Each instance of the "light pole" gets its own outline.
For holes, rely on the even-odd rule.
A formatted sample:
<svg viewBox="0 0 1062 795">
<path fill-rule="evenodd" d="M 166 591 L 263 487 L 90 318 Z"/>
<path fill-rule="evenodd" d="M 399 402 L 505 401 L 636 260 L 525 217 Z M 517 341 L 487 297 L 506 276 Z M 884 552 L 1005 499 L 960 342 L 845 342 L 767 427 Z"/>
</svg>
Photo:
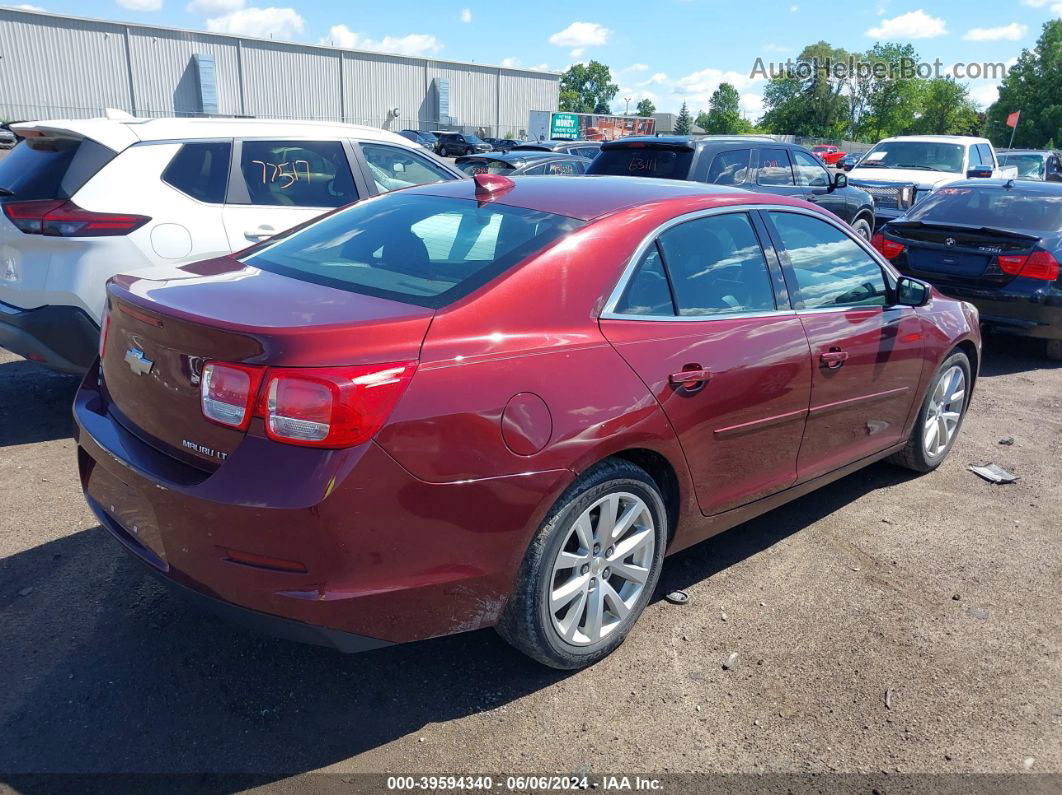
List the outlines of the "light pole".
<svg viewBox="0 0 1062 795">
<path fill-rule="evenodd" d="M 626 97 L 624 98 L 625 102 L 625 115 L 629 115 L 629 104 L 632 98 L 630 97 Z"/>
</svg>

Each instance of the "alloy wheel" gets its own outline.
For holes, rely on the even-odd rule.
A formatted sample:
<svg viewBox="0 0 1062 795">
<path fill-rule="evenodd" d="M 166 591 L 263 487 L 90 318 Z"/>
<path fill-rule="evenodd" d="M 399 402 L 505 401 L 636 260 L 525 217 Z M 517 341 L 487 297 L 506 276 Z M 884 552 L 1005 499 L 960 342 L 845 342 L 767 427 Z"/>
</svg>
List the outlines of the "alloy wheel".
<svg viewBox="0 0 1062 795">
<path fill-rule="evenodd" d="M 578 646 L 590 645 L 600 641 L 616 630 L 643 593 L 654 557 L 656 537 L 652 513 L 645 501 L 630 492 L 615 492 L 602 497 L 581 513 L 570 529 L 554 561 L 549 586 L 549 611 L 554 629 L 565 642 Z"/>
<path fill-rule="evenodd" d="M 938 380 L 931 395 L 925 418 L 923 437 L 923 445 L 926 455 L 932 458 L 939 456 L 946 450 L 954 436 L 961 418 L 965 397 L 966 378 L 962 369 L 957 366 L 953 366 L 943 373 Z"/>
</svg>

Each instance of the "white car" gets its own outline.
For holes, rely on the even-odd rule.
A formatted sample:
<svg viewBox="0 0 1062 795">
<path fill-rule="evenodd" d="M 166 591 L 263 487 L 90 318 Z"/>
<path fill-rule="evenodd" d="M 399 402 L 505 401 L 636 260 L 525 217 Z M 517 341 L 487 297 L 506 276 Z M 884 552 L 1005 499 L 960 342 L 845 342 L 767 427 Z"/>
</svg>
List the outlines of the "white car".
<svg viewBox="0 0 1062 795">
<path fill-rule="evenodd" d="M 24 139 L 0 163 L 0 346 L 64 372 L 83 373 L 95 358 L 107 279 L 118 273 L 156 276 L 163 270 L 243 249 L 331 209 L 379 193 L 414 184 L 464 178 L 465 174 L 407 139 L 385 130 L 349 124 L 266 120 L 194 119 L 139 119 L 115 112 L 107 118 L 32 122 L 13 126 Z"/>
<path fill-rule="evenodd" d="M 987 138 L 945 135 L 901 136 L 883 139 L 864 155 L 848 175 L 848 184 L 867 190 L 874 200 L 876 221 L 880 225 L 901 215 L 914 204 L 942 185 L 972 177 L 1001 178 L 1018 176 L 1015 166 L 1000 167 L 994 148 Z"/>
</svg>

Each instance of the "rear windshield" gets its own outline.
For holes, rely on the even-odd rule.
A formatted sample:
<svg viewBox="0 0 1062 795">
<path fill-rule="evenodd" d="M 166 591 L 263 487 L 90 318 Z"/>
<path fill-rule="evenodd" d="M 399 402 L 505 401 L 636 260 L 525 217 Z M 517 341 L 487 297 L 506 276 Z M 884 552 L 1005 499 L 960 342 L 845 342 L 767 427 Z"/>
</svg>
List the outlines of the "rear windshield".
<svg viewBox="0 0 1062 795">
<path fill-rule="evenodd" d="M 596 174 L 666 178 L 682 180 L 687 179 L 693 158 L 693 151 L 686 149 L 655 148 L 656 147 L 623 147 L 612 149 L 602 149 L 587 170 L 587 174 Z"/>
<path fill-rule="evenodd" d="M 488 173 L 505 175 L 513 173 L 518 167 L 512 163 L 501 160 L 487 159 L 479 159 L 477 160 L 465 161 L 457 163 L 458 168 L 468 175 L 473 175 Z"/>
<path fill-rule="evenodd" d="M 549 213 L 470 200 L 395 193 L 342 210 L 243 259 L 244 263 L 272 272 L 341 289 L 434 308 L 453 302 L 582 225 L 581 221 Z"/>
<path fill-rule="evenodd" d="M 1023 192 L 998 186 L 979 187 L 946 187 L 936 190 L 907 213 L 906 220 L 939 223 L 952 223 L 973 226 L 985 226 L 1041 232 L 1062 230 L 1062 192 L 1056 195 L 1039 192 Z"/>
<path fill-rule="evenodd" d="M 1042 155 L 1034 154 L 1014 155 L 1002 154 L 1000 166 L 1016 166 L 1019 179 L 1044 180 L 1046 161 Z"/>
<path fill-rule="evenodd" d="M 23 140 L 4 158 L 0 160 L 0 186 L 15 195 L 9 197 L 5 191 L 0 191 L 0 198 L 23 200 L 69 198 L 117 154 L 113 151 L 89 139 L 36 138 Z"/>
</svg>

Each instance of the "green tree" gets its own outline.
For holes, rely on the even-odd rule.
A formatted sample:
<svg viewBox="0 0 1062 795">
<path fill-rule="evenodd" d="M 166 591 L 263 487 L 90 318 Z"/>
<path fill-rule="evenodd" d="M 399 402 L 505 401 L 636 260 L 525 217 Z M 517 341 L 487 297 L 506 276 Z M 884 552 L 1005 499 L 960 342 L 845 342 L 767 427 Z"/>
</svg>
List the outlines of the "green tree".
<svg viewBox="0 0 1062 795">
<path fill-rule="evenodd" d="M 750 131 L 751 126 L 743 117 L 740 110 L 740 96 L 736 88 L 731 84 L 725 82 L 720 84 L 709 100 L 709 112 L 699 114 L 696 123 L 709 134 L 742 134 Z"/>
<path fill-rule="evenodd" d="M 1062 20 L 1056 19 L 1046 22 L 1033 50 L 1023 49 L 1015 65 L 1001 83 L 998 100 L 990 106 L 987 112 L 986 134 L 998 146 L 1005 146 L 1010 142 L 1011 129 L 1005 125 L 1008 114 L 1021 110 L 1021 116 L 1014 134 L 1014 146 L 1019 147 L 1042 147 L 1062 131 Z"/>
<path fill-rule="evenodd" d="M 847 76 L 835 68 L 837 64 L 847 65 L 849 54 L 843 49 L 833 47 L 823 40 L 804 48 L 789 70 L 770 79 L 764 93 L 766 112 L 761 123 L 765 128 L 777 133 L 817 137 L 838 138 L 843 136 L 849 126 L 849 81 Z"/>
<path fill-rule="evenodd" d="M 683 102 L 679 113 L 676 119 L 673 132 L 677 135 L 690 135 L 692 132 L 693 121 L 686 102 Z"/>
<path fill-rule="evenodd" d="M 651 117 L 656 111 L 656 107 L 652 101 L 647 98 L 643 98 L 638 103 L 636 107 L 636 112 L 638 116 L 647 117 Z"/>
<path fill-rule="evenodd" d="M 877 43 L 867 52 L 866 59 L 876 71 L 871 79 L 866 113 L 860 121 L 858 132 L 869 140 L 876 141 L 884 137 L 906 133 L 910 130 L 920 109 L 923 81 L 910 71 L 919 59 L 913 46 L 894 43 Z"/>
<path fill-rule="evenodd" d="M 613 99 L 619 91 L 618 85 L 613 82 L 609 67 L 596 61 L 591 61 L 586 64 L 573 64 L 560 78 L 559 110 L 569 112 L 594 113 L 609 113 Z"/>
<path fill-rule="evenodd" d="M 920 100 L 921 112 L 910 128 L 911 132 L 918 134 L 953 134 L 968 135 L 977 133 L 980 126 L 979 115 L 969 96 L 968 88 L 949 77 L 923 81 Z"/>
</svg>

